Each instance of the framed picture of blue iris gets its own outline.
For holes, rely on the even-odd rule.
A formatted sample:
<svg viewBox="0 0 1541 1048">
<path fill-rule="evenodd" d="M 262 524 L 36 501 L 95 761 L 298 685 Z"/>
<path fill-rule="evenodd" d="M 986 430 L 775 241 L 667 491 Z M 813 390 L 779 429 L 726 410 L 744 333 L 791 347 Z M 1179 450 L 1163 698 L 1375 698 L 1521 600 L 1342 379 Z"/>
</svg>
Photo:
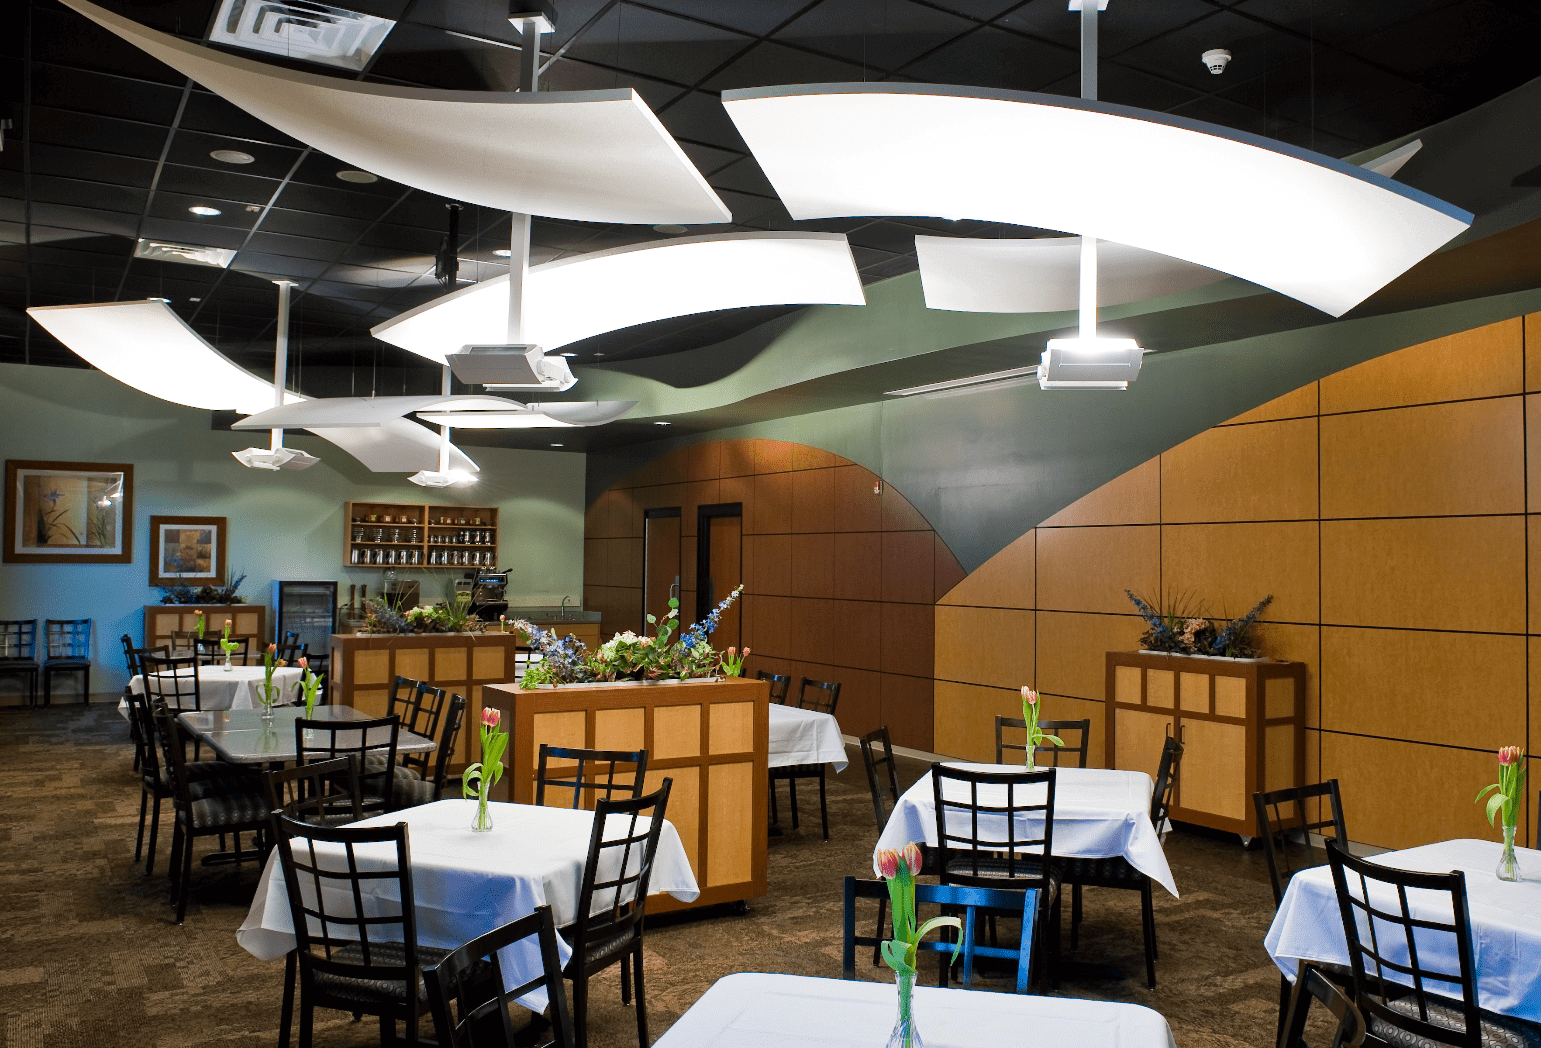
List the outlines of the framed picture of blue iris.
<svg viewBox="0 0 1541 1048">
<path fill-rule="evenodd" d="M 133 466 L 129 464 L 6 460 L 4 563 L 129 563 L 132 559 L 132 488 Z"/>
</svg>

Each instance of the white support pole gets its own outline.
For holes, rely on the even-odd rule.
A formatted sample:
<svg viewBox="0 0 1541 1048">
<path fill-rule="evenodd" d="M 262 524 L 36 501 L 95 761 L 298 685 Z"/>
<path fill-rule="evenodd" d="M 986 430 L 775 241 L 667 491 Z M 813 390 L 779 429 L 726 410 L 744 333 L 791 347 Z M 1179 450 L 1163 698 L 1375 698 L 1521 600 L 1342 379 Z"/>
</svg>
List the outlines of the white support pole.
<svg viewBox="0 0 1541 1048">
<path fill-rule="evenodd" d="M 286 279 L 274 280 L 279 290 L 275 355 L 274 392 L 274 407 L 283 407 L 287 380 L 287 365 L 290 309 L 290 289 L 298 285 L 294 282 Z M 270 431 L 271 440 L 270 449 L 277 452 L 283 445 L 283 429 L 277 428 Z"/>
<path fill-rule="evenodd" d="M 1089 347 L 1091 339 L 1096 338 L 1098 274 L 1097 238 L 1082 235 L 1081 241 L 1079 284 L 1079 336 Z M 1098 23 L 1099 0 L 1081 0 L 1081 61 L 1080 82 L 1082 99 L 1096 101 L 1098 92 Z"/>
<path fill-rule="evenodd" d="M 439 473 L 448 473 L 450 466 L 451 426 L 443 423 L 440 427 L 439 452 Z M 447 397 L 451 395 L 452 372 L 448 365 L 442 365 L 441 392 L 443 396 Z"/>
<path fill-rule="evenodd" d="M 511 217 L 511 230 L 509 268 L 509 300 L 507 322 L 507 343 L 512 346 L 525 344 L 522 327 L 523 309 L 526 279 L 529 266 L 532 219 L 528 214 L 513 213 Z"/>
</svg>

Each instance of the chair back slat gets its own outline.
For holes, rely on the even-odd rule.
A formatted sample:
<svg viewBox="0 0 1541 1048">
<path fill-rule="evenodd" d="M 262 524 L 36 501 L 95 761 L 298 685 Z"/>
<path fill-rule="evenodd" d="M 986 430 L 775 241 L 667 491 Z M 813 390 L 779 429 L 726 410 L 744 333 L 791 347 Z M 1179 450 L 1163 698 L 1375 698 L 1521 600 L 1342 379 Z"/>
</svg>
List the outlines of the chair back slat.
<svg viewBox="0 0 1541 1048">
<path fill-rule="evenodd" d="M 269 810 L 282 812 L 293 820 L 319 826 L 334 826 L 363 819 L 362 794 L 355 755 L 350 754 L 336 759 L 296 765 L 287 769 L 266 772 L 263 777 Z"/>
<path fill-rule="evenodd" d="M 398 676 L 393 683 L 392 694 L 386 714 L 400 717 L 402 730 L 424 736 L 431 739 L 437 737 L 447 692 L 423 682 Z M 426 780 L 430 777 L 430 764 L 434 756 L 432 750 L 417 754 L 402 754 L 399 758 L 400 765 L 417 773 L 419 777 Z"/>
<path fill-rule="evenodd" d="M 140 648 L 134 646 L 131 637 L 125 633 L 120 639 L 124 652 L 126 666 L 129 676 L 144 676 L 143 657 L 147 655 L 156 655 L 163 658 L 167 658 L 171 655 L 169 646 L 150 647 Z"/>
<path fill-rule="evenodd" d="M 1052 855 L 1053 817 L 1057 768 L 1025 769 L 1019 772 L 996 772 L 954 767 L 937 762 L 931 766 L 940 870 L 945 882 L 998 888 L 1008 881 L 1011 887 L 1047 890 Z"/>
<path fill-rule="evenodd" d="M 602 799 L 609 800 L 619 795 L 633 799 L 641 796 L 647 764 L 647 750 L 618 751 L 549 746 L 541 743 L 538 753 L 535 804 L 544 805 L 547 786 L 572 790 L 572 809 L 587 806 Z M 569 777 L 548 765 L 548 761 L 573 761 L 574 765 Z"/>
<path fill-rule="evenodd" d="M 391 808 L 400 726 L 399 719 L 393 715 L 378 719 L 349 721 L 296 719 L 294 723 L 296 754 L 300 764 L 331 760 L 350 755 L 355 758 L 366 812 Z"/>
<path fill-rule="evenodd" d="M 138 729 L 134 736 L 139 766 L 143 780 L 157 787 L 162 778 L 160 746 L 157 725 L 146 696 L 125 688 L 124 697 L 128 703 L 131 721 Z"/>
<path fill-rule="evenodd" d="M 819 681 L 811 678 L 803 677 L 800 682 L 800 690 L 797 704 L 799 708 L 823 713 L 835 716 L 841 687 L 838 682 Z"/>
<path fill-rule="evenodd" d="M 875 817 L 880 833 L 886 825 L 889 813 L 885 810 L 885 793 L 890 806 L 896 806 L 899 795 L 896 767 L 888 731 L 886 725 L 866 734 L 859 741 L 874 808 Z M 886 771 L 887 783 L 886 788 L 880 780 L 880 771 Z"/>
<path fill-rule="evenodd" d="M 141 660 L 145 672 L 142 677 L 145 693 L 151 700 L 161 700 L 172 710 L 191 711 L 202 710 L 197 658 L 144 654 Z"/>
<path fill-rule="evenodd" d="M 466 943 L 423 972 L 440 1048 L 514 1048 L 516 1043 L 509 1005 L 537 988 L 547 988 L 552 1044 L 559 1048 L 574 1048 L 574 1031 L 562 983 L 562 968 L 558 952 L 558 939 L 551 908 L 543 904 L 532 913 Z M 534 936 L 541 960 L 541 974 L 521 984 L 506 988 L 500 952 Z"/>
<path fill-rule="evenodd" d="M 59 620 L 45 619 L 45 629 L 47 656 L 48 660 L 84 660 L 90 658 L 92 619 Z"/>
<path fill-rule="evenodd" d="M 786 704 L 791 681 L 790 676 L 771 672 L 760 668 L 756 673 L 756 679 L 770 681 L 770 702 L 778 704 Z"/>
<path fill-rule="evenodd" d="M 1040 721 L 1038 726 L 1044 733 L 1058 737 L 1067 742 L 1063 747 L 1041 742 L 1035 749 L 1035 753 L 1049 754 L 1052 767 L 1060 767 L 1062 757 L 1077 756 L 1076 768 L 1087 767 L 1091 726 L 1091 719 Z M 996 764 L 1008 764 L 1007 755 L 1011 754 L 1011 763 L 1026 763 L 1026 719 L 997 716 L 995 720 L 996 748 Z M 1024 733 L 1022 742 L 1008 742 L 1004 733 L 1008 730 L 1018 730 Z M 1071 745 L 1065 736 L 1073 732 L 1077 733 L 1078 744 Z"/>
<path fill-rule="evenodd" d="M 1320 969 L 1310 962 L 1301 960 L 1292 990 L 1279 1040 L 1279 1048 L 1311 1048 L 1304 1036 L 1313 1000 L 1320 1003 L 1336 1018 L 1336 1024 L 1328 1048 L 1359 1048 L 1365 1040 L 1366 1024 L 1362 1013 L 1342 991 L 1325 977 Z"/>
<path fill-rule="evenodd" d="M 1327 841 L 1327 851 L 1353 971 L 1355 1001 L 1367 1019 L 1405 1031 L 1413 1039 L 1472 1048 L 1481 1048 L 1482 1038 L 1464 873 L 1457 870 L 1447 874 L 1420 873 L 1391 868 L 1352 856 L 1336 841 Z M 1461 1011 L 1465 1030 L 1454 1030 L 1430 1018 L 1430 1004 Z M 1455 959 L 1454 971 L 1429 956 Z M 1399 998 L 1400 1009 L 1391 1007 L 1389 1001 Z M 1408 1014 L 1409 997 L 1417 1014 Z M 1410 892 L 1418 900 L 1415 914 Z"/>
<path fill-rule="evenodd" d="M 7 659 L 18 660 L 34 660 L 36 656 L 37 619 L 30 620 L 0 620 L 0 662 Z"/>
<path fill-rule="evenodd" d="M 1322 864 L 1311 844 L 1312 833 L 1326 837 L 1325 830 L 1331 830 L 1334 839 L 1347 843 L 1347 837 L 1338 781 L 1333 779 L 1325 782 L 1253 794 L 1259 836 L 1263 842 L 1276 908 L 1281 902 L 1289 881 L 1298 870 Z M 1313 819 L 1312 808 L 1319 813 Z"/>
<path fill-rule="evenodd" d="M 584 958 L 589 943 L 607 941 L 626 934 L 640 934 L 657 846 L 665 820 L 672 778 L 665 778 L 659 790 L 647 796 L 619 799 L 598 798 L 594 806 L 594 823 L 579 896 L 578 915 L 572 940 L 574 955 Z"/>
<path fill-rule="evenodd" d="M 1164 742 L 1153 789 L 1150 813 L 1151 822 L 1158 834 L 1163 833 L 1171 805 L 1171 800 L 1184 747 L 1176 737 L 1168 736 Z"/>
</svg>

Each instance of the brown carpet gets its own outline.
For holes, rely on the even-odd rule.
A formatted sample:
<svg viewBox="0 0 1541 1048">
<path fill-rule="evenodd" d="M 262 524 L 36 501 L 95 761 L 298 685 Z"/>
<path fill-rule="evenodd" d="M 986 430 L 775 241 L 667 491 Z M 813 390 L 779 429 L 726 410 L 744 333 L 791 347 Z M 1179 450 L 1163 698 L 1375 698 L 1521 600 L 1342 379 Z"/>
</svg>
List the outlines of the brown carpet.
<svg viewBox="0 0 1541 1048">
<path fill-rule="evenodd" d="M 110 707 L 95 705 L 0 713 L 0 1013 L 0 1048 L 164 1047 L 205 1045 L 273 1046 L 277 1038 L 283 964 L 256 961 L 236 944 L 234 933 L 246 913 L 259 869 L 196 868 L 188 919 L 180 928 L 166 899 L 170 817 L 166 817 L 154 876 L 131 862 L 140 798 L 125 721 Z M 1157 888 L 1156 919 L 1160 942 L 1156 992 L 1145 989 L 1137 893 L 1088 890 L 1080 946 L 1070 960 L 1120 969 L 1122 976 L 1073 969 L 1057 991 L 1060 995 L 1134 1002 L 1154 1007 L 1169 1019 L 1179 1047 L 1268 1045 L 1273 1039 L 1279 976 L 1260 945 L 1273 911 L 1261 854 L 1242 850 L 1237 841 L 1178 830 L 1165 846 L 1183 897 L 1173 899 Z M 654 923 L 647 934 L 647 995 L 652 1036 L 656 1038 L 718 978 L 740 970 L 839 976 L 842 876 L 868 876 L 877 830 L 859 762 L 830 782 L 831 843 L 818 839 L 816 802 L 801 831 L 770 841 L 770 896 L 751 902 L 748 916 L 726 914 Z M 620 1004 L 617 968 L 597 984 L 590 1015 L 594 1048 L 635 1048 L 634 1011 Z M 325 1048 L 357 1048 L 378 1043 L 378 1026 L 335 1012 L 317 1011 L 316 1044 Z M 888 979 L 887 968 L 870 968 L 870 952 L 857 969 L 863 979 Z M 900 768 L 911 782 L 924 768 L 912 760 Z"/>
</svg>

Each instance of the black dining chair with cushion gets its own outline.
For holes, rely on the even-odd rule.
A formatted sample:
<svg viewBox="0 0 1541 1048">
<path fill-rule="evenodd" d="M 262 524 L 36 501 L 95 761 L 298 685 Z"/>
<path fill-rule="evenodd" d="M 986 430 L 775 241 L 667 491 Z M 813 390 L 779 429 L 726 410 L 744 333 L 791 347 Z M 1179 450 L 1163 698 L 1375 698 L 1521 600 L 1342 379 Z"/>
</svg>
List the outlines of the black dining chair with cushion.
<svg viewBox="0 0 1541 1048">
<path fill-rule="evenodd" d="M 365 815 L 375 814 L 393 809 L 393 791 L 400 727 L 399 719 L 395 715 L 377 719 L 345 721 L 295 719 L 294 724 L 297 763 L 305 764 L 315 761 L 328 761 L 350 756 L 356 761 Z"/>
<path fill-rule="evenodd" d="M 1339 987 L 1327 979 L 1317 965 L 1302 960 L 1299 966 L 1287 1012 L 1287 1018 L 1279 1037 L 1278 1048 L 1312 1048 L 1304 1037 L 1313 1002 L 1319 1003 L 1327 1009 L 1336 1021 L 1331 1040 L 1320 1048 L 1357 1048 L 1365 1041 L 1366 1027 L 1363 1015 Z"/>
<path fill-rule="evenodd" d="M 876 822 L 880 835 L 885 827 L 892 807 L 896 805 L 900 794 L 894 757 L 887 727 L 883 726 L 861 737 L 859 742 L 872 800 Z M 885 772 L 887 781 L 885 785 L 882 780 Z"/>
<path fill-rule="evenodd" d="M 159 700 L 174 711 L 198 711 L 202 709 L 198 660 L 193 657 L 164 656 L 146 653 L 141 659 L 145 693 L 152 702 Z"/>
<path fill-rule="evenodd" d="M 756 673 L 756 680 L 766 680 L 770 682 L 770 702 L 777 704 L 785 704 L 791 683 L 790 676 L 771 672 L 760 668 Z"/>
<path fill-rule="evenodd" d="M 176 905 L 176 922 L 183 923 L 189 895 L 194 844 L 198 837 L 234 834 L 235 851 L 229 860 L 237 864 L 262 861 L 264 855 L 258 850 L 242 851 L 240 833 L 256 833 L 266 826 L 269 811 L 261 783 L 250 773 L 236 777 L 207 779 L 199 789 L 192 766 L 203 762 L 186 762 L 183 733 L 175 712 L 156 701 L 152 706 L 157 734 L 165 767 L 169 770 L 175 814 L 175 825 L 172 852 L 172 898 Z"/>
<path fill-rule="evenodd" d="M 1338 782 L 1333 779 L 1326 782 L 1253 794 L 1259 837 L 1262 842 L 1276 909 L 1282 901 L 1290 879 L 1298 870 L 1323 865 L 1327 854 L 1311 844 L 1313 836 L 1348 842 Z M 1279 1029 L 1282 1034 L 1292 1003 L 1294 984 L 1281 974 L 1279 1010 Z M 1351 987 L 1352 971 L 1344 965 L 1319 964 L 1319 973 L 1341 987 Z"/>
<path fill-rule="evenodd" d="M 269 812 L 280 811 L 293 820 L 317 826 L 336 826 L 358 821 L 363 818 L 362 797 L 357 762 L 354 756 L 350 755 L 331 760 L 317 761 L 263 773 L 262 780 Z"/>
<path fill-rule="evenodd" d="M 0 675 L 19 676 L 26 682 L 29 705 L 35 706 L 37 701 L 37 688 L 40 665 L 36 657 L 37 619 L 27 620 L 0 620 Z"/>
<path fill-rule="evenodd" d="M 136 648 L 130 635 L 124 634 L 119 638 L 124 651 L 126 670 L 131 681 L 134 676 L 143 676 L 142 655 L 147 654 L 169 655 L 169 648 L 164 646 L 157 648 Z M 138 749 L 142 741 L 139 723 L 130 716 L 130 737 L 136 748 L 133 768 L 136 772 L 140 769 L 142 750 Z"/>
<path fill-rule="evenodd" d="M 308 643 L 299 643 L 286 642 L 277 644 L 274 654 L 275 658 L 283 661 L 290 666 L 296 665 L 300 657 L 308 657 Z"/>
<path fill-rule="evenodd" d="M 1039 727 L 1045 734 L 1059 737 L 1067 745 L 1057 746 L 1051 743 L 1040 743 L 1035 749 L 1035 764 L 1037 764 L 1036 754 L 1048 754 L 1050 766 L 1061 767 L 1062 758 L 1077 757 L 1074 767 L 1083 768 L 1087 767 L 1091 723 L 1090 719 L 1039 721 Z M 1011 763 L 1026 764 L 1026 719 L 995 716 L 996 764 L 1008 763 L 1007 754 L 1011 756 Z M 1009 730 L 1023 732 L 1021 742 L 1007 742 L 1004 733 Z"/>
<path fill-rule="evenodd" d="M 89 704 L 90 693 L 91 641 L 92 619 L 63 620 L 45 619 L 45 641 L 46 655 L 41 667 L 44 705 L 51 705 L 52 680 L 56 673 L 81 673 L 82 697 Z"/>
<path fill-rule="evenodd" d="M 407 777 L 397 774 L 393 780 L 393 806 L 396 810 L 435 802 L 442 799 L 444 788 L 449 778 L 449 768 L 464 718 L 466 699 L 459 695 L 452 695 L 445 715 L 431 774 L 428 778 Z"/>
<path fill-rule="evenodd" d="M 516 1048 L 534 1043 L 528 1039 L 517 1040 L 509 1006 L 535 989 L 546 988 L 550 1004 L 547 1016 L 551 1036 L 540 1044 L 563 1048 L 574 1048 L 574 1035 L 562 978 L 557 935 L 550 906 L 542 905 L 528 915 L 478 937 L 460 947 L 423 973 L 439 1048 Z M 525 982 L 506 989 L 499 951 L 533 937 L 541 959 L 541 974 Z"/>
<path fill-rule="evenodd" d="M 272 816 L 273 833 L 286 886 L 297 947 L 287 956 L 279 1048 L 289 1046 L 297 982 L 300 996 L 300 1046 L 311 1046 L 315 1007 L 378 1016 L 382 1046 L 397 1043 L 396 1022 L 403 1022 L 405 1044 L 418 1044 L 418 1019 L 429 1010 L 422 969 L 442 962 L 452 951 L 418 944 L 407 824 L 366 827 L 322 827 L 300 822 L 275 811 Z M 366 848 L 370 859 L 366 869 L 359 862 L 359 849 Z M 357 904 L 366 894 L 371 899 L 368 907 Z"/>
<path fill-rule="evenodd" d="M 437 737 L 447 691 L 425 683 L 397 677 L 393 685 L 391 698 L 387 708 L 387 715 L 399 716 L 402 730 L 429 738 Z M 417 754 L 401 754 L 395 772 L 397 778 L 420 779 L 427 778 L 431 773 L 432 752 L 427 751 Z"/>
<path fill-rule="evenodd" d="M 549 746 L 543 743 L 538 750 L 535 804 L 544 806 L 547 787 L 572 791 L 572 809 L 582 808 L 585 798 L 591 803 L 600 799 L 610 800 L 618 796 L 628 799 L 641 797 L 648 757 L 647 751 L 616 751 Z M 571 766 L 551 767 L 549 762 L 571 762 Z"/>
<path fill-rule="evenodd" d="M 632 799 L 596 799 L 590 843 L 579 896 L 576 921 L 566 932 L 573 952 L 563 975 L 573 982 L 573 1009 L 576 1048 L 587 1048 L 587 1005 L 591 976 L 619 962 L 621 966 L 621 994 L 623 1003 L 630 1003 L 634 984 L 639 1047 L 648 1048 L 643 965 L 644 919 L 647 895 L 658 842 L 665 819 L 672 778 L 665 778 L 656 793 Z"/>
<path fill-rule="evenodd" d="M 1354 1000 L 1375 1043 L 1407 1048 L 1450 1046 L 1457 1048 L 1541 1048 L 1541 1026 L 1480 1009 L 1464 873 L 1459 870 L 1441 874 L 1405 871 L 1351 856 L 1337 841 L 1328 841 L 1326 847 L 1351 964 Z M 1429 960 L 1429 954 L 1456 958 L 1454 966 Z M 1418 900 L 1418 916 L 1409 911 L 1409 892 Z M 1434 915 L 1450 912 L 1449 921 Z"/>
<path fill-rule="evenodd" d="M 778 799 L 775 784 L 781 780 L 787 783 L 790 810 L 793 830 L 800 826 L 796 787 L 798 780 L 818 780 L 823 840 L 829 841 L 827 802 L 827 764 L 812 764 L 769 768 L 770 792 L 770 822 L 779 823 Z M 799 708 L 834 716 L 838 705 L 841 685 L 837 683 L 820 681 L 805 677 L 801 679 L 799 695 L 795 705 Z"/>
<path fill-rule="evenodd" d="M 1072 886 L 1071 949 L 1078 945 L 1078 931 L 1081 918 L 1081 892 L 1084 886 L 1139 891 L 1141 897 L 1142 929 L 1148 988 L 1155 989 L 1155 960 L 1159 957 L 1153 906 L 1153 882 L 1149 876 L 1135 868 L 1122 855 L 1102 858 L 1067 857 L 1057 861 L 1065 883 Z M 1173 788 L 1183 751 L 1183 745 L 1170 735 L 1165 740 L 1154 784 L 1149 817 L 1158 835 L 1167 820 Z"/>
<path fill-rule="evenodd" d="M 937 905 L 947 914 L 962 915 L 961 985 L 971 990 L 976 957 L 1012 961 L 1016 967 L 1015 993 L 1026 993 L 1030 982 L 1033 945 L 1037 927 L 1037 897 L 1036 892 L 916 883 L 915 887 L 917 908 L 922 904 Z M 842 979 L 855 979 L 855 950 L 857 946 L 879 946 L 884 939 L 892 938 L 892 929 L 886 926 L 880 909 L 877 936 L 856 935 L 856 900 L 863 897 L 878 900 L 881 906 L 889 899 L 886 881 L 866 880 L 848 876 L 844 882 L 844 918 Z M 1019 942 L 1012 948 L 981 944 L 978 917 L 1010 912 L 1021 919 Z M 951 957 L 960 939 L 951 937 L 943 939 L 927 939 L 919 943 L 919 950 L 943 954 L 943 986 L 952 963 Z"/>
</svg>

